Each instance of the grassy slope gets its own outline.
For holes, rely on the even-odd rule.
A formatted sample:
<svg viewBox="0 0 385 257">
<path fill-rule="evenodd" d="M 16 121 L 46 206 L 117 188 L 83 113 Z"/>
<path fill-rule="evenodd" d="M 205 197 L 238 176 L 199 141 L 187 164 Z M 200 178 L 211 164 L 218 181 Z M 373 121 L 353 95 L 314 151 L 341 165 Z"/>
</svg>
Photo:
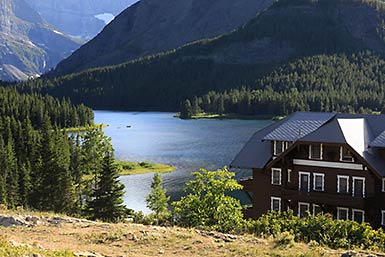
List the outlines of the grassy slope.
<svg viewBox="0 0 385 257">
<path fill-rule="evenodd" d="M 174 171 L 177 168 L 172 166 L 163 164 L 157 164 L 146 162 L 140 162 L 138 163 L 134 162 L 122 161 L 118 161 L 117 164 L 121 166 L 122 170 L 119 175 L 134 175 L 148 173 L 156 172 L 161 173 L 166 173 Z"/>
<path fill-rule="evenodd" d="M 289 249 L 278 247 L 273 239 L 260 239 L 253 236 L 239 236 L 229 240 L 223 240 L 226 236 L 219 234 L 212 234 L 195 230 L 176 227 L 160 227 L 131 224 L 115 224 L 80 222 L 65 223 L 60 226 L 47 225 L 39 225 L 31 227 L 0 227 L 0 256 L 5 257 L 30 256 L 37 253 L 43 256 L 74 256 L 73 253 L 86 252 L 93 252 L 108 256 L 133 256 L 137 257 L 146 256 L 208 256 L 213 257 L 244 256 L 340 256 L 342 252 L 328 249 L 301 244 L 296 244 Z M 54 214 L 38 213 L 28 213 L 23 212 L 22 215 L 42 216 L 51 216 Z M 0 210 L 0 214 L 5 212 Z"/>
</svg>

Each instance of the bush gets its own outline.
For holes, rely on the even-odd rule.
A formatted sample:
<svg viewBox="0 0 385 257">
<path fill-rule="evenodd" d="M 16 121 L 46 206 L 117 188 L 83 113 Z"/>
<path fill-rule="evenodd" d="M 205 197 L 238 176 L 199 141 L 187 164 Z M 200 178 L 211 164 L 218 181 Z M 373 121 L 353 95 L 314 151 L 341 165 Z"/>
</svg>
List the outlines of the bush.
<svg viewBox="0 0 385 257">
<path fill-rule="evenodd" d="M 182 226 L 193 227 L 202 227 L 216 230 L 220 232 L 235 232 L 240 230 L 243 226 L 243 216 L 241 204 L 238 200 L 225 194 L 227 192 L 243 188 L 233 178 L 235 174 L 228 171 L 226 167 L 224 169 L 213 171 L 207 171 L 201 168 L 200 172 L 193 172 L 195 178 L 187 183 L 186 190 L 189 194 L 181 198 L 181 200 L 173 203 L 174 209 L 174 216 L 177 224 Z"/>
<path fill-rule="evenodd" d="M 358 223 L 354 221 L 334 220 L 330 214 L 314 216 L 310 215 L 304 218 L 300 218 L 294 215 L 292 211 L 287 212 L 272 212 L 261 216 L 258 220 L 249 221 L 248 231 L 253 231 L 258 236 L 273 236 L 278 239 L 285 233 L 290 234 L 294 236 L 295 241 L 301 241 L 307 243 L 314 241 L 322 245 L 334 248 L 360 248 L 374 250 L 385 250 L 385 234 L 382 229 L 374 230 L 368 223 Z"/>
<path fill-rule="evenodd" d="M 290 248 L 294 246 L 295 241 L 294 240 L 294 236 L 288 232 L 283 232 L 277 236 L 274 241 L 275 241 L 275 247 L 282 249 Z"/>
</svg>

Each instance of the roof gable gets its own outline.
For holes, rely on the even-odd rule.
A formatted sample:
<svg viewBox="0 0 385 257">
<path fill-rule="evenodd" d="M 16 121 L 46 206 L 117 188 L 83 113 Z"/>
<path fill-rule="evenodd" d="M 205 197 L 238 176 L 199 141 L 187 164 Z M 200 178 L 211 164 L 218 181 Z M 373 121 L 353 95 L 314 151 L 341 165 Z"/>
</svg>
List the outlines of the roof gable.
<svg viewBox="0 0 385 257">
<path fill-rule="evenodd" d="M 292 117 L 288 118 L 284 123 L 272 131 L 262 139 L 266 140 L 289 141 L 293 142 L 311 133 L 316 130 L 332 118 L 333 118 L 335 114 L 327 113 L 304 113 L 298 112 L 300 113 L 295 113 Z"/>
</svg>

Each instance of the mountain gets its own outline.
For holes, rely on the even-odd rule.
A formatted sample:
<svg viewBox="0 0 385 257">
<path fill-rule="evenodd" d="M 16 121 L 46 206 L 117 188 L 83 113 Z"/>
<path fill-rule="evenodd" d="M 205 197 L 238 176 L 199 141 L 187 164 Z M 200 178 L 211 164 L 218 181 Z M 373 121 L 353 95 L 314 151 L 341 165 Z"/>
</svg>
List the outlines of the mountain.
<svg viewBox="0 0 385 257">
<path fill-rule="evenodd" d="M 138 0 L 56 0 L 24 0 L 34 9 L 48 22 L 64 33 L 84 40 L 89 40 L 98 34 L 108 22 L 125 9 L 137 1 Z"/>
<path fill-rule="evenodd" d="M 0 79 L 7 80 L 22 80 L 31 76 L 35 76 L 40 74 L 55 66 L 61 60 L 69 55 L 81 45 L 57 30 L 41 18 L 41 16 L 36 12 L 23 0 L 0 0 Z"/>
<path fill-rule="evenodd" d="M 22 84 L 18 87 L 25 90 L 34 90 L 59 96 L 69 97 L 76 102 L 83 102 L 96 108 L 129 109 L 177 110 L 181 101 L 194 95 L 199 96 L 213 90 L 220 92 L 242 86 L 255 87 L 255 81 L 261 79 L 267 83 L 257 86 L 261 89 L 267 88 L 273 93 L 275 89 L 268 83 L 272 80 L 262 78 L 279 73 L 279 67 L 283 65 L 290 66 L 293 61 L 303 63 L 302 58 L 320 56 L 330 57 L 348 55 L 361 72 L 368 73 L 368 78 L 379 83 L 374 85 L 371 81 L 364 81 L 362 87 L 373 93 L 385 95 L 383 65 L 374 66 L 372 71 L 368 68 L 371 62 L 382 62 L 385 50 L 385 5 L 381 0 L 281 0 L 259 14 L 244 26 L 230 33 L 211 39 L 202 40 L 168 52 L 125 63 L 121 65 L 89 70 L 76 74 L 50 79 L 44 79 Z M 314 58 L 296 72 L 295 76 L 310 76 L 320 58 Z M 345 76 L 348 72 L 343 72 L 331 81 L 332 87 L 349 82 Z M 290 90 L 304 91 L 306 87 L 300 79 Z M 374 54 L 366 54 L 364 58 L 354 58 L 354 56 L 368 50 Z M 329 76 L 329 72 L 321 70 L 323 74 L 318 76 L 322 84 L 322 78 Z M 290 76 L 283 81 L 290 82 Z M 282 84 L 279 90 L 284 91 Z M 338 69 L 338 65 L 332 67 Z"/>
<path fill-rule="evenodd" d="M 176 48 L 186 43 L 205 38 L 217 36 L 237 28 L 252 18 L 258 12 L 270 5 L 275 0 L 217 0 L 213 1 L 203 0 L 166 0 L 162 1 L 148 0 L 141 0 L 121 13 L 116 19 L 106 26 L 102 32 L 68 58 L 60 63 L 51 75 L 62 75 L 81 71 L 87 68 L 118 64 L 126 61 Z"/>
</svg>

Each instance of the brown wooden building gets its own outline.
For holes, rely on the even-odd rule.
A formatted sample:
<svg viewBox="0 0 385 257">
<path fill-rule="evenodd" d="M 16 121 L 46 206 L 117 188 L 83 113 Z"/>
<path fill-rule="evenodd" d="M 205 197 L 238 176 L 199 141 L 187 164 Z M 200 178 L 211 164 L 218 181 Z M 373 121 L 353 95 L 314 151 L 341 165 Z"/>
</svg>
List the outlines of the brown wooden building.
<svg viewBox="0 0 385 257">
<path fill-rule="evenodd" d="M 300 216 L 306 215 L 308 210 L 314 215 L 318 213 L 332 213 L 335 218 L 369 222 L 376 227 L 385 226 L 385 115 L 359 115 L 320 113 L 301 113 L 293 114 L 255 133 L 231 164 L 231 167 L 254 170 L 252 178 L 244 179 L 240 182 L 252 198 L 252 207 L 246 211 L 246 215 L 256 218 L 269 211 L 284 211 L 290 209 Z"/>
</svg>

